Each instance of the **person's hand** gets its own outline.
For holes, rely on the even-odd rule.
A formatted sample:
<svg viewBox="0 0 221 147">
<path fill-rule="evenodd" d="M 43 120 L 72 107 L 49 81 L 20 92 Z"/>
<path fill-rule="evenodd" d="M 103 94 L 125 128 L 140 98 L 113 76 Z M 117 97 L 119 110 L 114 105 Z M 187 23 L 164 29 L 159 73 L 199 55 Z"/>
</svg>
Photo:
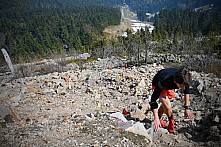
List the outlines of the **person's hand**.
<svg viewBox="0 0 221 147">
<path fill-rule="evenodd" d="M 191 110 L 187 109 L 185 109 L 184 113 L 192 122 L 194 119 L 194 115 Z"/>
<path fill-rule="evenodd" d="M 154 121 L 154 130 L 155 132 L 160 128 L 158 127 L 162 127 L 161 126 L 159 118 L 155 118 Z"/>
</svg>

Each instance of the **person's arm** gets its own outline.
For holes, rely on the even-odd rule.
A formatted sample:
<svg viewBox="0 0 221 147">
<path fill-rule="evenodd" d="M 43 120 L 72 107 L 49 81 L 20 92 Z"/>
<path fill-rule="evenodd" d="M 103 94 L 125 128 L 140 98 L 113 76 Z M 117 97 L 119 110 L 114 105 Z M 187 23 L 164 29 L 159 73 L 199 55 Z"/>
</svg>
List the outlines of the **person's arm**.
<svg viewBox="0 0 221 147">
<path fill-rule="evenodd" d="M 190 109 L 190 103 L 189 94 L 184 94 L 184 104 L 185 112 L 184 110 L 185 116 L 186 114 L 188 118 L 192 121 L 194 118 L 194 116 L 191 110 Z"/>
<path fill-rule="evenodd" d="M 184 94 L 184 106 L 190 106 L 189 94 Z"/>
<path fill-rule="evenodd" d="M 162 127 L 161 126 L 158 114 L 158 109 L 153 109 L 152 112 L 153 110 L 154 120 L 154 130 L 155 132 L 160 128 L 158 127 Z"/>
<path fill-rule="evenodd" d="M 151 100 L 151 104 L 150 102 L 151 109 L 153 113 L 154 117 L 154 131 L 156 132 L 161 125 L 160 126 L 160 122 L 158 114 L 158 105 L 156 101 L 159 97 L 162 90 L 163 89 L 159 87 L 159 84 L 158 84 L 155 89 L 152 95 Z"/>
</svg>

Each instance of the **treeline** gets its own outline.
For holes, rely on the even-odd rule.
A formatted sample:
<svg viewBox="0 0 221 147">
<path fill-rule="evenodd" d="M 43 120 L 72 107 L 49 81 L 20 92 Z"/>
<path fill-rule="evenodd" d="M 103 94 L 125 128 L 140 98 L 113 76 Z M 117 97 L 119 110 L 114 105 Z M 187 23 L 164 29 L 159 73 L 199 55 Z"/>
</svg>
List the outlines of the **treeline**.
<svg viewBox="0 0 221 147">
<path fill-rule="evenodd" d="M 112 56 L 126 56 L 140 64 L 144 58 L 148 62 L 148 52 L 183 54 L 205 54 L 211 57 L 215 54 L 217 58 L 221 58 L 221 54 L 220 23 L 220 13 L 213 11 L 206 11 L 198 12 L 188 9 L 181 9 L 163 10 L 156 16 L 155 23 L 155 28 L 151 34 L 147 31 L 142 30 L 134 35 L 131 30 L 127 29 L 127 37 L 110 38 L 103 35 L 103 31 L 107 26 L 119 24 L 121 16 L 120 12 L 120 8 L 115 5 L 119 1 L 106 1 L 107 5 L 95 3 L 103 0 L 96 0 L 94 4 L 91 0 L 44 0 L 22 0 L 18 2 L 14 0 L 8 0 L 15 3 L 8 3 L 8 1 L 3 0 L 6 4 L 0 6 L 2 8 L 0 11 L 0 45 L 7 49 L 14 63 L 25 61 L 25 62 L 32 61 L 35 57 L 38 59 L 65 53 L 70 55 L 75 53 L 88 52 L 97 57 L 105 58 Z M 1 61 L 5 63 L 1 54 Z"/>
<path fill-rule="evenodd" d="M 0 31 L 1 45 L 7 49 L 14 62 L 18 62 L 28 58 L 49 56 L 56 53 L 61 53 L 68 50 L 82 51 L 94 46 L 100 39 L 104 30 L 107 26 L 119 24 L 121 16 L 119 7 L 96 5 L 88 0 L 68 0 L 60 1 L 44 0 L 46 1 L 38 0 L 29 1 L 31 0 L 16 1 L 12 0 L 10 2 L 3 0 L 4 5 L 0 11 Z M 88 5 L 84 3 L 88 1 Z M 77 7 L 77 3 L 81 3 Z M 1 58 L 3 61 L 3 57 L 1 54 Z M 96 0 L 101 1 L 103 0 Z"/>
<path fill-rule="evenodd" d="M 40 8 L 47 7 L 58 7 L 75 6 L 87 6 L 98 5 L 113 6 L 120 5 L 122 1 L 120 0 L 18 0 L 1 0 L 0 4 L 1 3 L 0 7 L 1 11 L 3 9 L 20 8 L 37 8 L 42 7 Z"/>
<path fill-rule="evenodd" d="M 179 34 L 188 35 L 196 37 L 200 35 L 206 36 L 212 33 L 216 35 L 220 35 L 221 33 L 221 12 L 208 11 L 198 12 L 189 9 L 181 10 L 177 9 L 173 9 L 171 10 L 163 10 L 155 17 L 155 21 L 154 25 L 156 28 L 157 33 L 158 31 L 158 37 L 164 37 L 170 36 L 175 34 Z"/>
<path fill-rule="evenodd" d="M 155 13 L 163 9 L 185 9 L 194 9 L 203 6 L 208 5 L 212 5 L 214 11 L 217 12 L 221 12 L 221 1 L 219 0 L 135 0 L 125 0 L 126 4 L 128 4 L 131 9 L 137 13 L 138 19 L 143 21 L 147 20 L 146 12 L 147 13 Z"/>
</svg>

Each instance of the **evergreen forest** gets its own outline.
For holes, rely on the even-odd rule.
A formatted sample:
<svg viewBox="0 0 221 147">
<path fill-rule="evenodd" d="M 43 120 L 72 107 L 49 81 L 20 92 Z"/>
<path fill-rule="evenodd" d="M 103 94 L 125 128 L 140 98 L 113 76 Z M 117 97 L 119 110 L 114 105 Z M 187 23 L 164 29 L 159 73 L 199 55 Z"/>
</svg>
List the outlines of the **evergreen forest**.
<svg viewBox="0 0 221 147">
<path fill-rule="evenodd" d="M 221 1 L 219 0 L 125 0 L 125 1 L 133 11 L 137 13 L 139 20 L 147 20 L 146 13 L 156 13 L 163 9 L 177 9 L 181 10 L 188 9 L 193 9 L 204 6 L 209 5 L 213 5 L 213 11 L 217 12 L 217 11 L 221 12 Z"/>
<path fill-rule="evenodd" d="M 168 53 L 183 54 L 206 54 L 208 59 L 213 59 L 210 57 L 214 55 L 220 59 L 221 57 L 221 18 L 220 3 L 218 0 L 195 0 L 193 1 L 187 0 L 98 0 L 90 1 L 92 0 L 22 0 L 18 1 L 14 0 L 2 0 L 0 7 L 0 45 L 8 51 L 13 63 L 20 63 L 29 62 L 35 59 L 39 60 L 46 58 L 50 58 L 56 55 L 70 55 L 78 53 L 88 52 L 97 58 L 99 57 L 103 58 L 111 56 L 127 56 L 131 59 L 135 57 L 138 64 L 141 62 L 147 62 L 147 53 L 152 52 L 164 54 Z M 140 30 L 135 34 L 129 29 L 127 29 L 127 37 L 119 36 L 112 38 L 103 33 L 104 29 L 109 26 L 119 25 L 121 21 L 121 6 L 125 4 L 129 5 L 132 10 L 137 13 L 139 19 L 145 21 L 150 21 L 154 24 L 155 28 L 151 34 L 148 31 Z M 154 17 L 148 20 L 144 13 L 151 12 L 156 13 Z M 200 65 L 204 67 L 211 66 L 212 62 L 207 62 Z M 0 56 L 0 63 L 5 63 L 2 53 Z M 194 60 L 189 61 L 192 66 L 196 63 Z M 145 61 L 141 61 L 141 56 L 145 56 Z"/>
<path fill-rule="evenodd" d="M 119 7 L 116 6 L 117 0 L 111 3 L 107 0 L 99 0 L 95 1 L 85 0 L 43 0 L 22 0 L 18 1 L 14 0 L 3 0 L 1 5 L 0 16 L 0 31 L 1 45 L 8 51 L 14 62 L 18 62 L 30 59 L 34 57 L 40 58 L 52 55 L 57 53 L 59 54 L 68 50 L 76 50 L 80 52 L 93 46 L 101 38 L 104 28 L 111 25 L 116 25 L 120 23 L 120 18 L 121 16 Z M 0 59 L 3 59 L 2 55 Z"/>
</svg>

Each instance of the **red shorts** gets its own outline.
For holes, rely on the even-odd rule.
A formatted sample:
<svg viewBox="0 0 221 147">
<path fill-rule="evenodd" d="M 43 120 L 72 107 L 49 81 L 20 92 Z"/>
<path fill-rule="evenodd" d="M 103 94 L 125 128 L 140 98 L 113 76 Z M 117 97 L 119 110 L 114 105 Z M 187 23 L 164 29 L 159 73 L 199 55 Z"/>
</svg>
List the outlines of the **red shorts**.
<svg viewBox="0 0 221 147">
<path fill-rule="evenodd" d="M 163 89 L 161 93 L 160 92 L 160 96 L 165 95 L 167 95 L 169 99 L 175 98 L 176 96 L 175 92 L 174 91 L 174 90 Z M 156 89 L 155 88 L 155 86 L 152 86 L 152 90 Z"/>
</svg>

